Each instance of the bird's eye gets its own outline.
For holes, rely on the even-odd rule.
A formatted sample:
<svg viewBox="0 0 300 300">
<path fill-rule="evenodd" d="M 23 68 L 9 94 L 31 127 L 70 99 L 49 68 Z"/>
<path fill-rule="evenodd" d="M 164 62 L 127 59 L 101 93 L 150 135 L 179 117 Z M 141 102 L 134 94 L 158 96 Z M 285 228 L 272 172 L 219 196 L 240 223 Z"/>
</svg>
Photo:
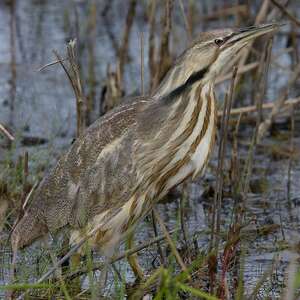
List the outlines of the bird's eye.
<svg viewBox="0 0 300 300">
<path fill-rule="evenodd" d="M 224 42 L 225 41 L 221 38 L 218 38 L 214 40 L 214 41 L 217 46 L 221 46 Z"/>
</svg>

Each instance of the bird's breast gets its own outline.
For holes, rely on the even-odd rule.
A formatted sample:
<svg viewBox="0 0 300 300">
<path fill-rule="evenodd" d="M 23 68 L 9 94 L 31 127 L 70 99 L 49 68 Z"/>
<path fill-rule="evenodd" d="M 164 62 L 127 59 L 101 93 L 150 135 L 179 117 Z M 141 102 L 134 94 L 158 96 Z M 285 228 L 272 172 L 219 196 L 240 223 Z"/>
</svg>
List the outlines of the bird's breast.
<svg viewBox="0 0 300 300">
<path fill-rule="evenodd" d="M 213 148 L 215 137 L 216 117 L 216 113 L 214 95 L 212 85 L 208 84 L 204 86 L 198 86 L 191 90 L 189 97 L 191 98 L 188 106 L 185 111 L 177 128 L 174 132 L 170 139 L 169 144 L 173 144 L 173 150 L 168 148 L 170 159 L 169 163 L 161 170 L 161 174 L 158 178 L 156 185 L 158 195 L 163 196 L 170 189 L 183 181 L 189 177 L 194 177 L 203 171 L 206 165 Z"/>
<path fill-rule="evenodd" d="M 194 168 L 193 178 L 204 170 L 209 158 L 212 153 L 215 140 L 216 123 L 216 119 L 217 115 L 215 102 L 214 97 L 214 93 L 211 88 L 204 96 L 207 102 L 207 108 L 204 123 L 201 131 L 199 135 L 198 135 L 190 149 L 191 155 L 191 163 Z"/>
</svg>

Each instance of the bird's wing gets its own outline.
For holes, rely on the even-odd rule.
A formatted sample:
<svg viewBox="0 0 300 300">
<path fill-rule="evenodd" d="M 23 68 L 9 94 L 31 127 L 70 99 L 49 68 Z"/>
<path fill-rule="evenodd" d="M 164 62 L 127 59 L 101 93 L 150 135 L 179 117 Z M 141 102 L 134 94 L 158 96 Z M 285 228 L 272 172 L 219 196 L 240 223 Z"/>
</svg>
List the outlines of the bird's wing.
<svg viewBox="0 0 300 300">
<path fill-rule="evenodd" d="M 81 226 L 85 225 L 88 216 L 104 210 L 114 206 L 121 201 L 126 201 L 128 195 L 133 187 L 136 180 L 135 175 L 135 167 L 133 163 L 133 149 L 135 142 L 135 137 L 136 115 L 147 105 L 147 101 L 140 100 L 120 107 L 114 110 L 97 121 L 88 128 L 82 137 L 77 139 L 66 154 L 61 157 L 56 166 L 52 171 L 43 181 L 35 194 L 32 205 L 41 210 L 46 223 L 51 232 L 69 223 L 74 226 Z"/>
</svg>

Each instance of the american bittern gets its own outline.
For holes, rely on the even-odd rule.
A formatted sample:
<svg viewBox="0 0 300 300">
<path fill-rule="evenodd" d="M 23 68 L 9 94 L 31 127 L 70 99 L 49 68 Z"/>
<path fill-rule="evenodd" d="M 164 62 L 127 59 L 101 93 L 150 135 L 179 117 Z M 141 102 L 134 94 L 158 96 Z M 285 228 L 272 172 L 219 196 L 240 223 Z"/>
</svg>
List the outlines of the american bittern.
<svg viewBox="0 0 300 300">
<path fill-rule="evenodd" d="M 12 244 L 15 249 L 31 244 L 35 239 L 47 233 L 56 231 L 60 228 L 69 225 L 72 229 L 70 241 L 72 245 L 80 240 L 94 228 L 98 228 L 97 232 L 89 240 L 92 246 L 100 247 L 103 253 L 109 255 L 129 230 L 150 211 L 154 204 L 158 201 L 172 188 L 190 177 L 194 177 L 203 172 L 213 148 L 216 128 L 216 108 L 214 92 L 214 79 L 238 52 L 256 37 L 272 32 L 278 28 L 279 24 L 268 24 L 241 29 L 218 30 L 202 34 L 200 38 L 178 58 L 152 96 L 136 99 L 131 103 L 116 108 L 90 126 L 82 137 L 77 139 L 68 151 L 61 158 L 54 169 L 42 182 L 34 193 L 33 198 L 23 217 L 17 225 L 12 236 Z"/>
</svg>

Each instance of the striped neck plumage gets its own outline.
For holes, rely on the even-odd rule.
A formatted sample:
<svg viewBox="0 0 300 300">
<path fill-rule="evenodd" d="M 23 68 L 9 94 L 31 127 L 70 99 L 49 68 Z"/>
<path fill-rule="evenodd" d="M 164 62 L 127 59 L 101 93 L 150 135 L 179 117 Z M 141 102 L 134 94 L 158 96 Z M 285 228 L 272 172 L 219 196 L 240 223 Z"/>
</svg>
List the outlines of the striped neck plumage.
<svg viewBox="0 0 300 300">
<path fill-rule="evenodd" d="M 190 70 L 186 68 L 180 64 L 181 65 L 176 65 L 172 67 L 163 80 L 152 96 L 153 99 L 158 100 L 158 99 L 164 102 L 172 102 L 172 100 L 177 98 L 184 92 L 195 84 L 199 83 L 203 80 L 205 76 L 209 71 L 209 67 L 202 68 L 197 71 Z"/>
</svg>

